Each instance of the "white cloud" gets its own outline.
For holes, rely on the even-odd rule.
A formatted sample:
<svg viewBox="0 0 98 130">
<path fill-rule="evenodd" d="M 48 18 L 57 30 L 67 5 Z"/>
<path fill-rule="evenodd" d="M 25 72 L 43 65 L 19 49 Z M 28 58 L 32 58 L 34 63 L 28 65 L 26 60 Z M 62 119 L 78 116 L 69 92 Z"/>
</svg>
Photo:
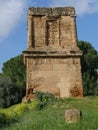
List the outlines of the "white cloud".
<svg viewBox="0 0 98 130">
<path fill-rule="evenodd" d="M 59 6 L 74 6 L 76 10 L 76 12 L 78 15 L 82 15 L 88 13 L 93 13 L 98 12 L 98 0 L 49 0 L 45 1 L 47 0 L 42 0 L 43 1 L 41 4 L 41 0 L 4 0 L 0 0 L 0 40 L 1 42 L 3 38 L 4 39 L 8 36 L 19 21 L 20 19 L 24 17 L 23 14 L 24 13 L 26 13 L 28 7 L 31 6 L 40 6 L 38 5 L 42 6 L 45 5 L 54 7 Z"/>
<path fill-rule="evenodd" d="M 23 0 L 3 0 L 5 1 L 1 0 L 0 1 L 0 41 L 8 36 L 17 23 L 20 19 L 24 11 L 24 6 L 25 2 L 24 4 Z"/>
<path fill-rule="evenodd" d="M 89 13 L 94 13 L 98 12 L 98 0 L 52 0 L 52 3 L 51 1 L 50 6 L 54 7 L 61 6 L 61 7 L 64 6 L 74 6 L 78 15 L 81 15 Z"/>
</svg>

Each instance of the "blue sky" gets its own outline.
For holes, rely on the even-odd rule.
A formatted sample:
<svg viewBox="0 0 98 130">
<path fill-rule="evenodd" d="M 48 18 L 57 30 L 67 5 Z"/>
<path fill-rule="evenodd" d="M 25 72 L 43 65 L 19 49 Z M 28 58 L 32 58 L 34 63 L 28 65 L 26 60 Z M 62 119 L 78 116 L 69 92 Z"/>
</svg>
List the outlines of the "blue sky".
<svg viewBox="0 0 98 130">
<path fill-rule="evenodd" d="M 26 49 L 27 47 L 27 11 L 29 7 L 51 7 L 74 6 L 76 10 L 77 18 L 77 32 L 78 38 L 79 40 L 83 40 L 91 43 L 94 48 L 98 51 L 98 9 L 98 0 L 0 0 L 0 13 L 1 11 L 0 18 L 0 70 L 1 70 L 3 63 L 12 58 L 22 53 L 22 51 Z"/>
</svg>

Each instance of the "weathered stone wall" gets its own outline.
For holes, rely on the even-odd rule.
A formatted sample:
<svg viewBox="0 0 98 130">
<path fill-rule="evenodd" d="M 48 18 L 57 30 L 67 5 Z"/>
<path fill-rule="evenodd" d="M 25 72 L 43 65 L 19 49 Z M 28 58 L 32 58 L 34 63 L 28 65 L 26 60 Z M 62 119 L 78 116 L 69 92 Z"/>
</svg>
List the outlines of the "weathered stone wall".
<svg viewBox="0 0 98 130">
<path fill-rule="evenodd" d="M 28 83 L 30 86 L 30 87 L 34 88 L 35 91 L 42 91 L 47 92 L 47 91 L 54 94 L 58 97 L 63 97 L 78 96 L 82 96 L 81 89 L 82 91 L 81 81 L 82 83 L 81 78 L 80 66 L 80 62 L 79 58 L 72 58 L 56 57 L 52 58 L 52 57 L 47 58 L 43 57 L 45 58 L 37 58 L 31 59 L 33 58 L 28 58 L 28 63 L 27 61 L 28 66 L 27 71 L 28 69 Z"/>
<path fill-rule="evenodd" d="M 73 7 L 64 7 L 62 8 L 30 8 L 28 12 L 28 46 L 27 50 L 23 52 L 24 54 L 24 61 L 26 65 L 27 69 L 27 78 L 26 93 L 27 95 L 31 93 L 33 91 L 40 91 L 53 93 L 55 96 L 63 98 L 64 97 L 79 97 L 83 96 L 82 81 L 81 74 L 80 57 L 82 54 L 77 45 L 77 37 L 75 17 L 75 11 Z"/>
<path fill-rule="evenodd" d="M 72 7 L 68 8 L 48 8 L 50 9 L 42 8 L 30 8 L 28 14 L 28 48 L 37 47 L 41 47 L 49 45 L 58 46 L 66 46 L 67 49 L 77 47 L 76 45 L 77 43 L 76 29 L 75 20 L 75 12 L 74 8 L 70 8 Z"/>
</svg>

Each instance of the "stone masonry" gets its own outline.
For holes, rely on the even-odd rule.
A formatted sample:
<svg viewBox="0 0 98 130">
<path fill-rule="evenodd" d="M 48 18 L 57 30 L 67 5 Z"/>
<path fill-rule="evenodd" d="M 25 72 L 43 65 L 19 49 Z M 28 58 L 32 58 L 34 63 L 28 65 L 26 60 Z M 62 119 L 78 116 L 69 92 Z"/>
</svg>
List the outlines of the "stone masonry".
<svg viewBox="0 0 98 130">
<path fill-rule="evenodd" d="M 26 98 L 27 97 L 36 91 L 48 92 L 53 94 L 57 97 L 63 98 L 68 97 L 82 97 L 83 95 L 82 80 L 81 75 L 81 71 L 80 58 L 82 54 L 80 50 L 77 45 L 77 39 L 76 24 L 75 20 L 76 18 L 75 9 L 72 7 L 66 7 L 46 8 L 35 8 L 33 7 L 28 9 L 28 45 L 27 50 L 23 51 L 24 57 L 24 62 L 26 66 L 27 70 L 26 94 Z"/>
</svg>

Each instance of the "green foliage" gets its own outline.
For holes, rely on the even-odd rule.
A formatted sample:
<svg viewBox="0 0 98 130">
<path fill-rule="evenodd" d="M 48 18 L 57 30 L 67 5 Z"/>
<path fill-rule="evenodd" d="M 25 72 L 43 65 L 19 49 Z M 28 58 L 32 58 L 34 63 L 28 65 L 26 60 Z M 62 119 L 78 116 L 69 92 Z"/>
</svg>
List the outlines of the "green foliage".
<svg viewBox="0 0 98 130">
<path fill-rule="evenodd" d="M 78 44 L 83 53 L 82 57 L 81 58 L 82 74 L 83 79 L 84 95 L 98 95 L 98 90 L 97 77 L 98 61 L 98 52 L 94 49 L 90 43 L 83 41 L 79 41 Z"/>
<path fill-rule="evenodd" d="M 3 126 L 9 124 L 13 122 L 17 122 L 22 115 L 27 111 L 29 110 L 33 110 L 37 108 L 36 107 L 39 103 L 39 101 L 33 101 L 35 102 L 27 103 L 23 103 L 15 105 L 6 109 L 0 109 L 0 126 Z"/>
<path fill-rule="evenodd" d="M 6 122 L 6 117 L 5 113 L 0 110 L 0 127 L 3 126 Z"/>
<path fill-rule="evenodd" d="M 20 91 L 15 85 L 10 78 L 5 77 L 4 79 L 4 77 L 0 77 L 0 108 L 4 108 L 5 106 L 5 108 L 17 103 L 22 99 L 18 98 L 20 97 L 20 92 L 19 94 Z"/>
<path fill-rule="evenodd" d="M 38 110 L 44 109 L 43 108 L 51 103 L 52 100 L 53 102 L 55 98 L 54 95 L 50 94 L 52 93 L 45 92 L 47 93 L 43 92 L 37 91 L 35 94 L 36 99 L 40 101 L 37 107 Z"/>
<path fill-rule="evenodd" d="M 8 101 L 7 102 L 6 105 L 2 105 L 2 107 L 6 107 L 12 105 L 14 104 L 12 103 L 17 103 L 21 102 L 22 97 L 26 96 L 25 95 L 26 78 L 26 69 L 23 62 L 23 55 L 20 55 L 16 57 L 11 59 L 3 64 L 2 73 L 1 75 L 0 73 L 0 77 L 4 77 L 1 79 L 3 79 L 3 83 L 0 81 L 2 85 L 0 85 L 1 91 L 0 89 L 0 93 L 2 93 L 2 97 L 1 95 L 0 98 L 1 104 L 5 104 L 3 102 L 7 101 L 3 98 L 7 98 Z M 10 81 L 6 79 L 11 79 L 11 83 L 8 82 Z M 9 104 L 7 104 L 8 102 L 9 101 L 10 101 Z M 12 101 L 10 100 L 11 98 L 12 100 Z M 3 87 L 4 85 L 4 89 Z M 8 88 L 8 92 L 7 90 Z M 5 93 L 6 91 L 6 95 Z"/>
<path fill-rule="evenodd" d="M 4 125 L 3 130 L 91 130 L 98 129 L 98 97 L 86 97 L 79 99 L 81 98 L 75 99 L 77 98 L 60 99 L 56 100 L 53 104 L 51 104 L 44 109 L 40 111 L 36 110 L 31 110 L 27 112 L 24 113 L 18 121 L 17 123 L 11 123 L 11 125 L 9 126 L 5 126 Z M 65 120 L 65 110 L 70 108 L 74 109 L 75 108 L 81 110 L 82 112 L 83 117 L 82 120 L 76 123 L 73 123 L 67 124 Z"/>
<path fill-rule="evenodd" d="M 41 101 L 41 102 L 45 101 L 48 102 L 50 100 L 54 100 L 55 98 L 53 94 L 46 92 L 47 93 L 38 91 L 35 93 L 36 99 L 37 99 Z"/>
<path fill-rule="evenodd" d="M 3 64 L 2 73 L 3 76 L 6 77 L 10 77 L 12 81 L 16 84 L 16 86 L 20 87 L 24 87 L 25 86 L 26 78 L 26 69 L 23 62 L 23 55 L 20 55 L 16 57 L 11 59 Z"/>
</svg>

